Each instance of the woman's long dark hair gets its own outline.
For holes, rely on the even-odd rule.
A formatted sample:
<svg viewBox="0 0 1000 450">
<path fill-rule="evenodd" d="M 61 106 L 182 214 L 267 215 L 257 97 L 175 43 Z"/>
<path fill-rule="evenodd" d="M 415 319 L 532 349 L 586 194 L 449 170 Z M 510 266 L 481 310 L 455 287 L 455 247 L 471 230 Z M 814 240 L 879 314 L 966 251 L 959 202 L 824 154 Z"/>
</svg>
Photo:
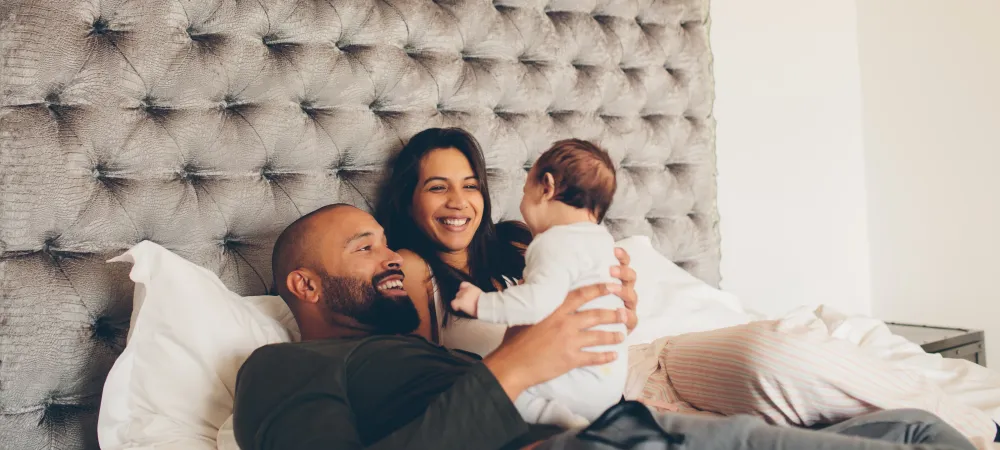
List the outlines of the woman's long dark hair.
<svg viewBox="0 0 1000 450">
<path fill-rule="evenodd" d="M 395 158 L 391 174 L 382 190 L 376 212 L 376 219 L 384 228 L 391 249 L 408 249 L 421 257 L 429 265 L 441 295 L 446 318 L 455 313 L 450 306 L 450 300 L 454 298 L 462 281 L 471 282 L 487 293 L 505 288 L 504 276 L 520 280 L 524 269 L 524 250 L 531 239 L 531 232 L 520 222 L 493 223 L 485 160 L 479 143 L 470 133 L 458 128 L 430 128 L 414 135 Z M 482 220 L 468 247 L 469 275 L 444 262 L 438 253 L 443 249 L 418 227 L 412 216 L 413 196 L 418 183 L 420 162 L 424 156 L 435 149 L 455 148 L 465 156 L 478 180 L 483 199 Z"/>
</svg>

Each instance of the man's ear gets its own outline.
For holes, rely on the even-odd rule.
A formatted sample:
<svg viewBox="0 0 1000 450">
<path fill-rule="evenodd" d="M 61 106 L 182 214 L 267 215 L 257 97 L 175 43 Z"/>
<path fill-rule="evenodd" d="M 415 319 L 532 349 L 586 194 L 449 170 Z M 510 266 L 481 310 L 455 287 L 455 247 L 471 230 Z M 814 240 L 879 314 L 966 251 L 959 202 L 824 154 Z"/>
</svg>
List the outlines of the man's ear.
<svg viewBox="0 0 1000 450">
<path fill-rule="evenodd" d="M 555 185 L 554 178 L 550 172 L 546 172 L 543 177 L 542 183 L 543 189 L 543 193 L 542 198 L 547 201 L 552 200 L 555 195 Z"/>
<path fill-rule="evenodd" d="M 317 278 L 310 272 L 303 269 L 299 269 L 289 273 L 286 279 L 286 287 L 291 294 L 302 302 L 315 304 L 319 301 L 320 295 L 318 283 L 316 282 Z"/>
</svg>

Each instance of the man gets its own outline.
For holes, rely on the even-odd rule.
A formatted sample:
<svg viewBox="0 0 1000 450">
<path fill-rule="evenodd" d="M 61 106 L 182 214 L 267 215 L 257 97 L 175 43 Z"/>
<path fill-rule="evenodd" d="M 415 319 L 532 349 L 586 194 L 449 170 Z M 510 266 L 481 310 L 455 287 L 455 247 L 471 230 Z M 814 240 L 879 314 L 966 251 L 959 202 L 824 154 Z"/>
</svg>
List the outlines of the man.
<svg viewBox="0 0 1000 450">
<path fill-rule="evenodd" d="M 639 437 L 672 446 L 709 449 L 750 448 L 874 449 L 912 448 L 837 434 L 876 437 L 904 442 L 941 442 L 960 449 L 974 448 L 955 431 L 932 416 L 916 412 L 888 413 L 848 421 L 824 432 L 772 427 L 746 417 L 720 419 L 670 415 L 652 416 L 645 408 L 629 402 L 582 433 L 526 425 L 512 403 L 523 390 L 579 367 L 608 363 L 615 355 L 588 351 L 584 348 L 622 342 L 622 334 L 590 330 L 595 325 L 624 322 L 621 312 L 606 310 L 575 311 L 591 299 L 619 291 L 621 287 L 597 285 L 574 290 L 552 315 L 510 338 L 485 359 L 445 349 L 411 334 L 420 323 L 416 309 L 402 288 L 401 257 L 387 247 L 381 226 L 368 214 L 348 205 L 330 205 L 307 215 L 290 225 L 277 240 L 272 261 L 277 291 L 286 300 L 301 330 L 302 342 L 265 346 L 249 356 L 238 376 L 234 414 L 234 432 L 242 450 L 352 449 L 599 449 L 622 448 Z"/>
</svg>

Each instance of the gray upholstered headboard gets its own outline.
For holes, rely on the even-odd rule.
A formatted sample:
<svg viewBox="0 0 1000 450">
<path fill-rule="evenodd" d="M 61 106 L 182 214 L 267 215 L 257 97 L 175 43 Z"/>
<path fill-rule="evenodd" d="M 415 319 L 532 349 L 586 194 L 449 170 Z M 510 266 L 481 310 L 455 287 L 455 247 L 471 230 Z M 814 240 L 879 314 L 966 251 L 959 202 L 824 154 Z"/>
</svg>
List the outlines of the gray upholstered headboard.
<svg viewBox="0 0 1000 450">
<path fill-rule="evenodd" d="M 296 217 L 329 202 L 346 201 L 368 209 L 389 159 L 413 133 L 430 126 L 462 126 L 475 134 L 486 150 L 496 219 L 518 218 L 517 206 L 526 170 L 538 153 L 557 138 L 576 137 L 599 141 L 618 164 L 619 189 L 607 223 L 617 236 L 645 234 L 667 255 L 709 283 L 718 284 L 719 242 L 716 214 L 712 60 L 708 40 L 708 0 L 202 0 L 5 0 L 0 3 L 0 315 L 0 448 L 96 448 L 96 417 L 104 378 L 125 343 L 133 288 L 125 266 L 104 263 L 143 239 L 150 239 L 218 273 L 234 291 L 257 295 L 269 289 L 269 253 L 277 233 Z"/>
</svg>

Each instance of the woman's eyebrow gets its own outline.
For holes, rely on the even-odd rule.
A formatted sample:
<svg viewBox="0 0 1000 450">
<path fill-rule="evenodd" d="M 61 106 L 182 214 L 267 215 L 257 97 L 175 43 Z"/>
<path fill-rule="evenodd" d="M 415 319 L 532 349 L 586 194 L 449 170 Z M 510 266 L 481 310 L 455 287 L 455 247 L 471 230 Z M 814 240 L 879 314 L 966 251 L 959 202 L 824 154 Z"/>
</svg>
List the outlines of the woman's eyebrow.
<svg viewBox="0 0 1000 450">
<path fill-rule="evenodd" d="M 443 177 L 439 177 L 435 176 L 436 177 L 430 177 L 425 180 L 423 184 L 424 185 L 425 185 L 433 181 L 442 181 L 447 182 L 448 180 L 447 179 Z"/>
<path fill-rule="evenodd" d="M 445 182 L 449 181 L 447 178 L 438 176 L 433 176 L 435 177 L 430 177 L 425 180 L 423 184 L 424 185 L 425 185 L 433 181 L 441 181 Z M 474 175 L 470 175 L 466 177 L 465 176 L 464 180 L 473 179 L 478 180 L 478 177 Z"/>
</svg>

